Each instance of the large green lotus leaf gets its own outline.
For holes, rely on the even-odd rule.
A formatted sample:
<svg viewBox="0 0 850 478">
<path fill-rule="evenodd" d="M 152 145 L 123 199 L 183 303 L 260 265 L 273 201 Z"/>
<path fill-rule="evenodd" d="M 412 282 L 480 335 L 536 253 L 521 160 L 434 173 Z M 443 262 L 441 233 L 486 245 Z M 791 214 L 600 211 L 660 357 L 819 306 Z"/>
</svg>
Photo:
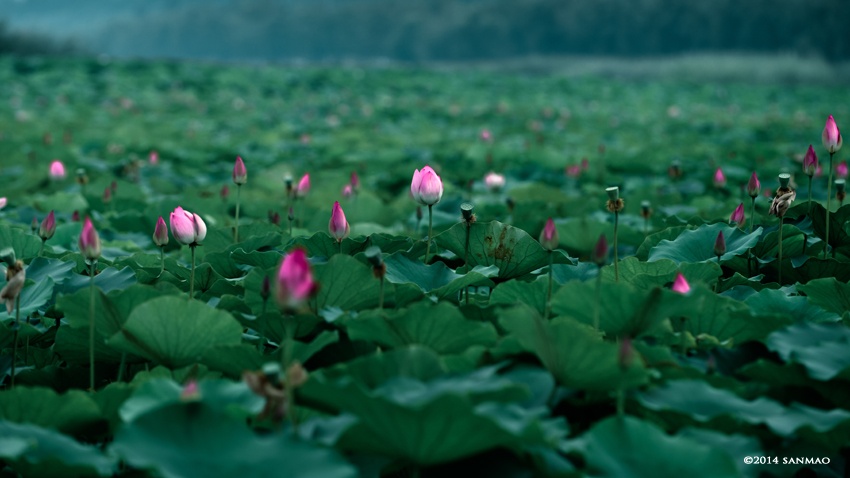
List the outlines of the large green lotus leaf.
<svg viewBox="0 0 850 478">
<path fill-rule="evenodd" d="M 63 282 L 73 276 L 74 263 L 64 261 L 57 259 L 50 259 L 43 257 L 39 257 L 32 260 L 26 268 L 27 279 L 32 280 L 37 283 L 49 278 L 58 284 Z M 5 277 L 0 275 L 0 280 L 5 281 Z"/>
<path fill-rule="evenodd" d="M 764 338 L 771 332 L 788 324 L 792 321 L 785 317 L 774 315 L 763 315 L 753 316 L 746 304 L 717 294 L 703 286 L 698 285 L 691 288 L 690 292 L 684 296 L 690 305 L 683 311 L 682 315 L 671 319 L 672 325 L 677 331 L 681 330 L 684 322 L 684 329 L 695 337 L 714 338 L 721 342 L 725 342 L 731 339 L 736 345 L 749 340 L 756 340 Z"/>
<path fill-rule="evenodd" d="M 100 409 L 90 395 L 78 390 L 72 390 L 60 395 L 51 389 L 40 387 L 23 387 L 19 386 L 14 389 L 0 392 L 0 419 L 18 423 L 28 423 L 43 427 L 54 429 L 70 434 L 78 434 L 86 432 L 99 425 L 102 419 Z"/>
<path fill-rule="evenodd" d="M 784 258 L 791 258 L 801 256 L 805 254 L 804 244 L 807 239 L 806 235 L 803 231 L 796 227 L 786 223 L 783 227 L 783 252 Z M 778 247 L 779 241 L 778 226 L 776 229 L 765 234 L 757 245 L 752 250 L 754 256 L 758 258 L 761 263 L 765 263 L 772 260 L 778 256 Z"/>
<path fill-rule="evenodd" d="M 259 268 L 254 268 L 243 278 L 244 298 L 244 302 L 251 310 L 253 314 L 258 316 L 267 311 L 273 311 L 277 307 L 273 295 L 264 301 L 261 294 L 263 282 L 265 277 L 269 278 L 270 287 L 274 287 L 275 277 L 275 273 L 266 271 Z"/>
<path fill-rule="evenodd" d="M 139 283 L 148 284 L 162 282 L 171 282 L 177 286 L 183 281 L 189 280 L 190 270 L 179 263 L 174 258 L 167 255 L 164 258 L 164 270 L 159 255 L 160 254 L 138 253 L 128 257 L 117 259 L 114 263 L 115 267 L 122 268 L 126 267 L 134 270 Z"/>
<path fill-rule="evenodd" d="M 34 282 L 28 279 L 19 296 L 20 302 L 20 314 L 21 320 L 24 320 L 28 315 L 41 309 L 51 299 L 54 289 L 54 281 L 49 277 L 39 282 Z M 0 323 L 9 319 L 14 319 L 16 312 L 14 307 L 11 314 L 8 314 L 5 306 L 0 306 Z M 0 289 L 5 285 L 5 280 L 0 283 Z"/>
<path fill-rule="evenodd" d="M 317 302 L 319 310 L 329 307 L 336 307 L 345 311 L 350 310 L 361 310 L 377 307 L 380 293 L 380 281 L 374 277 L 371 268 L 353 257 L 342 254 L 337 254 L 330 258 L 327 264 L 315 265 L 315 278 L 321 286 L 318 293 Z M 402 305 L 422 296 L 421 289 L 411 284 L 386 284 L 385 289 L 385 305 L 395 304 Z"/>
<path fill-rule="evenodd" d="M 96 402 L 104 419 L 108 421 L 110 435 L 119 428 L 122 422 L 119 411 L 123 404 L 136 389 L 125 382 L 113 382 L 90 396 Z"/>
<path fill-rule="evenodd" d="M 117 460 L 106 455 L 95 447 L 81 444 L 69 437 L 52 430 L 29 424 L 19 424 L 0 420 L 0 458 L 15 472 L 23 476 L 60 476 L 69 478 L 99 476 L 115 476 Z"/>
<path fill-rule="evenodd" d="M 584 456 L 588 473 L 592 476 L 626 478 L 687 476 L 691 478 L 739 477 L 736 462 L 741 457 L 731 457 L 722 450 L 683 436 L 671 437 L 655 425 L 637 418 L 626 416 L 608 418 L 596 424 L 586 433 L 569 445 Z"/>
<path fill-rule="evenodd" d="M 672 241 L 674 240 L 685 231 L 694 229 L 694 226 L 684 226 L 667 227 L 655 233 L 648 235 L 638 248 L 635 254 L 636 258 L 641 261 L 647 261 L 651 250 L 657 246 L 661 241 Z"/>
<path fill-rule="evenodd" d="M 687 263 L 677 264 L 671 260 L 661 259 L 651 262 L 643 262 L 634 257 L 629 257 L 619 262 L 619 282 L 625 282 L 641 289 L 649 289 L 666 285 L 674 281 L 676 276 L 680 272 L 685 276 L 690 284 L 701 282 L 707 285 L 714 285 L 722 274 L 720 266 L 715 262 Z M 615 273 L 613 264 L 602 268 L 603 280 L 614 281 Z"/>
<path fill-rule="evenodd" d="M 511 402 L 528 397 L 524 387 L 496 375 L 494 367 L 459 376 L 441 377 L 426 382 L 408 378 L 394 378 L 371 390 L 346 376 L 332 381 L 319 371 L 299 391 L 299 397 L 321 404 L 323 408 L 342 410 L 359 418 L 354 426 L 344 432 L 337 446 L 350 450 L 384 455 L 422 465 L 443 463 L 498 447 L 517 447 L 521 445 L 551 445 L 567 434 L 562 422 L 546 420 L 539 409 L 529 410 Z"/>
<path fill-rule="evenodd" d="M 850 237 L 844 227 L 850 218 L 850 203 L 829 214 L 830 218 L 829 245 L 834 248 L 844 246 L 850 244 Z M 826 208 L 819 203 L 813 202 L 809 216 L 812 220 L 812 227 L 817 236 L 823 240 L 826 236 Z"/>
<path fill-rule="evenodd" d="M 136 278 L 135 271 L 128 267 L 119 270 L 113 267 L 108 267 L 99 271 L 94 280 L 94 286 L 105 292 L 124 289 L 136 283 Z M 90 276 L 74 275 L 60 285 L 57 284 L 56 290 L 66 294 L 75 292 L 83 288 L 90 286 Z"/>
<path fill-rule="evenodd" d="M 46 242 L 46 249 L 52 246 L 54 253 L 58 250 L 71 251 L 76 251 L 78 248 L 77 242 L 82 230 L 83 222 L 69 222 L 71 223 L 58 224 L 54 235 L 51 239 Z"/>
<path fill-rule="evenodd" d="M 244 224 L 240 225 L 239 237 L 243 240 L 234 246 L 233 239 L 233 230 L 229 227 L 212 227 L 208 228 L 208 233 L 203 243 L 206 254 L 221 252 L 231 248 L 241 247 L 245 250 L 263 250 L 270 248 L 278 247 L 282 242 L 282 231 L 280 227 L 269 223 L 256 221 L 249 224 Z"/>
<path fill-rule="evenodd" d="M 778 364 L 773 361 L 765 359 L 759 359 L 740 368 L 738 373 L 742 376 L 767 384 L 772 388 L 793 387 L 816 392 L 823 399 L 840 408 L 845 406 L 850 400 L 850 389 L 847 385 L 847 381 L 840 378 L 824 382 L 812 379 L 804 366 L 798 363 Z"/>
<path fill-rule="evenodd" d="M 290 433 L 282 431 L 260 437 L 249 429 L 244 420 L 234 418 L 201 402 L 173 403 L 157 408 L 137 417 L 118 431 L 109 450 L 135 468 L 155 471 L 160 477 L 173 478 L 190 476 L 219 477 L 265 477 L 269 476 L 346 478 L 357 476 L 356 469 L 332 451 L 292 437 Z"/>
<path fill-rule="evenodd" d="M 431 293 L 440 299 L 444 298 L 457 297 L 458 292 L 470 286 L 493 286 L 493 282 L 482 274 L 474 270 L 463 274 L 457 274 L 441 262 L 430 265 L 426 265 L 418 260 L 414 260 L 403 253 L 397 252 L 384 258 L 387 269 L 385 279 L 392 283 L 412 283 L 416 285 L 425 293 Z"/>
<path fill-rule="evenodd" d="M 625 283 L 603 282 L 598 294 L 596 282 L 571 282 L 561 287 L 552 299 L 552 310 L 558 316 L 569 317 L 588 325 L 593 325 L 597 307 L 599 311 L 599 327 L 608 337 L 635 337 L 645 334 L 664 334 L 663 326 L 667 318 L 677 316 L 691 309 L 686 299 L 680 295 L 668 290 L 663 290 L 657 287 L 651 290 L 638 290 Z"/>
<path fill-rule="evenodd" d="M 15 335 L 14 330 L 15 324 L 14 320 L 8 320 L 4 322 L 0 322 L 0 349 L 4 349 L 12 346 L 15 340 Z M 42 331 L 32 325 L 24 322 L 23 318 L 18 326 L 18 338 L 19 347 L 28 339 L 32 340 L 42 335 Z M 7 366 L 11 367 L 11 362 L 6 363 L 0 362 L 0 367 Z M 20 347 L 18 353 L 22 353 Z"/>
<path fill-rule="evenodd" d="M 209 348 L 201 362 L 213 370 L 219 371 L 228 376 L 240 379 L 243 371 L 260 369 L 265 362 L 281 360 L 277 355 L 273 357 L 262 355 L 256 347 L 248 344 L 238 344 L 234 345 L 222 345 Z M 290 349 L 290 360 L 304 363 L 317 353 L 326 347 L 339 341 L 339 333 L 335 331 L 324 331 L 308 342 L 303 342 L 290 339 L 284 342 Z"/>
<path fill-rule="evenodd" d="M 202 380 L 197 383 L 197 393 L 189 398 L 183 397 L 183 386 L 169 378 L 153 378 L 141 384 L 121 406 L 119 414 L 123 423 L 130 423 L 150 412 L 170 405 L 187 401 L 202 401 L 204 405 L 213 409 L 224 412 L 230 411 L 237 412 L 234 416 L 248 416 L 261 412 L 265 400 L 251 391 L 245 383 L 225 380 Z"/>
<path fill-rule="evenodd" d="M 221 252 L 218 252 L 206 254 L 203 261 L 210 266 L 220 276 L 232 279 L 241 277 L 245 274 L 245 270 L 250 269 L 247 267 L 241 268 L 236 262 L 230 252 L 225 251 Z M 273 253 L 276 254 L 279 260 L 281 254 L 277 253 Z"/>
<path fill-rule="evenodd" d="M 361 340 L 374 342 L 386 347 L 397 348 L 415 344 L 423 345 L 441 354 L 458 354 L 475 345 L 491 346 L 495 344 L 498 336 L 492 324 L 484 322 L 476 322 L 467 320 L 456 306 L 446 303 L 433 304 L 426 302 L 420 302 L 408 308 L 389 312 L 373 311 L 366 312 L 345 322 L 345 326 L 351 340 Z"/>
<path fill-rule="evenodd" d="M 526 282 L 515 279 L 510 280 L 500 284 L 494 288 L 489 301 L 490 305 L 502 305 L 511 306 L 522 303 L 527 305 L 534 309 L 541 315 L 545 314 L 548 290 L 548 279 L 541 278 L 533 282 Z"/>
<path fill-rule="evenodd" d="M 432 380 L 446 373 L 446 368 L 438 355 L 433 350 L 420 346 L 416 345 L 361 357 L 342 364 L 321 370 L 321 375 L 331 380 L 350 378 L 368 388 L 374 388 L 393 378 L 404 377 L 424 381 Z"/>
<path fill-rule="evenodd" d="M 788 260 L 783 261 L 783 281 L 786 283 L 797 283 L 804 284 L 818 279 L 827 278 L 833 278 L 841 282 L 846 282 L 850 281 L 850 267 L 847 266 L 847 262 L 843 262 L 832 258 L 824 259 L 813 257 L 805 256 L 800 263 L 795 264 Z M 772 269 L 776 270 L 776 261 L 769 264 Z"/>
<path fill-rule="evenodd" d="M 179 297 L 162 297 L 145 302 L 134 309 L 120 331 L 108 340 L 108 344 L 120 350 L 138 355 L 173 369 L 188 365 L 199 361 L 211 346 L 241 343 L 242 327 L 230 314 L 210 307 L 200 302 Z"/>
<path fill-rule="evenodd" d="M 340 253 L 347 255 L 353 255 L 363 251 L 370 246 L 367 236 L 363 236 L 352 238 L 347 238 L 342 241 L 341 248 L 339 243 L 327 233 L 323 232 L 318 232 L 308 238 L 302 236 L 296 237 L 289 241 L 284 247 L 285 250 L 290 250 L 294 247 L 301 247 L 305 249 L 308 257 L 322 257 L 329 258 Z"/>
<path fill-rule="evenodd" d="M 797 290 L 805 295 L 811 303 L 836 314 L 843 314 L 850 309 L 850 285 L 831 277 L 812 280 L 805 284 L 798 285 Z"/>
<path fill-rule="evenodd" d="M 615 344 L 602 341 L 599 335 L 589 327 L 570 318 L 560 317 L 545 323 L 536 312 L 524 306 L 519 306 L 500 313 L 500 324 L 518 339 L 523 349 L 536 355 L 547 369 L 553 374 L 560 384 L 574 388 L 596 390 L 615 390 L 621 387 L 629 387 L 647 382 L 647 373 L 641 364 L 635 363 L 623 370 L 618 363 L 618 348 Z"/>
<path fill-rule="evenodd" d="M 683 414 L 699 422 L 706 422 L 720 416 L 730 416 L 735 420 L 755 425 L 765 424 L 776 434 L 783 437 L 792 437 L 799 428 L 808 427 L 818 432 L 825 433 L 850 420 L 850 412 L 839 409 L 824 411 L 797 403 L 793 403 L 787 407 L 773 400 L 762 397 L 752 401 L 746 400 L 727 390 L 713 387 L 704 380 L 675 380 L 638 395 L 638 400 L 643 406 L 655 411 L 674 412 Z"/>
<path fill-rule="evenodd" d="M 544 249 L 538 241 L 522 230 L 496 221 L 486 223 L 475 223 L 470 228 L 468 263 L 473 266 L 485 266 L 496 265 L 499 269 L 498 277 L 503 280 L 519 277 L 548 265 L 550 260 L 550 252 Z M 439 246 L 449 250 L 460 258 L 464 258 L 467 229 L 465 223 L 459 223 L 434 237 Z M 556 251 L 551 253 L 554 263 L 571 263 L 570 259 L 562 252 Z"/>
<path fill-rule="evenodd" d="M 827 311 L 816 305 L 816 301 L 798 296 L 788 296 L 782 290 L 764 289 L 747 297 L 744 301 L 755 315 L 782 315 L 797 321 L 826 322 L 840 321 L 840 315 Z"/>
<path fill-rule="evenodd" d="M 745 456 L 764 456 L 762 447 L 758 439 L 752 436 L 737 434 L 726 434 L 702 428 L 687 427 L 679 431 L 676 437 L 710 447 L 713 450 L 722 450 L 735 464 L 741 476 L 757 478 L 762 471 L 758 467 L 746 464 L 740 457 Z"/>
<path fill-rule="evenodd" d="M 592 279 L 597 276 L 599 269 L 597 265 L 589 262 L 579 262 L 575 265 L 561 264 L 554 264 L 552 267 L 554 281 L 559 284 L 563 284 L 575 280 L 583 281 Z"/>
<path fill-rule="evenodd" d="M 276 250 L 264 251 L 238 248 L 231 252 L 230 256 L 233 262 L 241 269 L 245 269 L 252 267 L 263 269 L 268 269 L 279 266 L 282 260 L 282 254 Z"/>
<path fill-rule="evenodd" d="M 840 324 L 817 324 L 806 322 L 801 322 L 771 333 L 766 341 L 767 347 L 778 353 L 786 362 L 799 363 L 805 367 L 809 375 L 816 380 L 826 381 L 839 377 L 846 380 L 850 379 L 850 328 Z"/>
<path fill-rule="evenodd" d="M 60 326 L 56 333 L 53 349 L 57 356 L 68 363 L 88 366 L 90 358 L 89 353 L 89 332 L 88 327 L 80 327 Z M 96 327 L 95 334 L 94 356 L 97 363 L 117 364 L 121 362 L 123 351 L 107 344 L 107 336 L 99 333 Z M 130 353 L 124 358 L 134 362 L 138 361 L 137 355 Z"/>
<path fill-rule="evenodd" d="M 26 232 L 23 229 L 13 228 L 9 226 L 0 226 L 0 249 L 10 247 L 14 250 L 16 259 L 21 260 L 25 262 L 29 259 L 36 257 L 41 249 L 41 240 L 36 236 Z"/>
<path fill-rule="evenodd" d="M 714 253 L 714 244 L 719 232 L 723 232 L 726 240 L 727 251 L 719 260 L 723 261 L 745 253 L 757 243 L 762 233 L 762 228 L 757 228 L 750 234 L 746 234 L 739 228 L 721 223 L 711 225 L 703 225 L 694 230 L 684 231 L 673 240 L 663 240 L 650 250 L 648 258 L 650 262 L 662 259 L 669 259 L 677 264 L 709 261 L 718 259 Z"/>
</svg>

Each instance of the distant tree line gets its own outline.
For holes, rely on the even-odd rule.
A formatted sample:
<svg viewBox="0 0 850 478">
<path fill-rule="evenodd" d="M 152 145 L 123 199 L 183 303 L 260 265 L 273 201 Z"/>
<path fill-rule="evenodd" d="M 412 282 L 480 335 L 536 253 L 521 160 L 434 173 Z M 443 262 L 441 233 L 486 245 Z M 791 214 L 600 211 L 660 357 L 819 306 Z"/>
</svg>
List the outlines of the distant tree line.
<svg viewBox="0 0 850 478">
<path fill-rule="evenodd" d="M 326 59 L 384 57 L 407 61 L 493 59 L 533 55 L 568 55 L 572 54 L 642 56 L 704 51 L 792 52 L 834 60 L 850 59 L 850 3 L 846 0 L 362 0 L 314 0 L 306 2 L 271 0 L 242 0 L 226 5 L 188 6 L 134 22 L 116 24 L 104 31 L 99 40 L 110 53 L 152 56 L 172 55 L 197 57 L 278 59 L 295 58 Z"/>
<path fill-rule="evenodd" d="M 0 21 L 0 55 L 38 55 L 66 53 L 76 51 L 74 44 L 70 42 L 61 42 L 43 35 L 12 31 L 5 22 Z"/>
</svg>

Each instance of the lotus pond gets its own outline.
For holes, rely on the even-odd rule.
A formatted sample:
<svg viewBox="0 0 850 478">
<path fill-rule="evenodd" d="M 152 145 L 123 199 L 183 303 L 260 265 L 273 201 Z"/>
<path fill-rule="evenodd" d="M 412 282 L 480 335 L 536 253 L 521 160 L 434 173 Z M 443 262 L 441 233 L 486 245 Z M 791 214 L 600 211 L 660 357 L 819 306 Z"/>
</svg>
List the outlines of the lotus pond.
<svg viewBox="0 0 850 478">
<path fill-rule="evenodd" d="M 850 126 L 846 86 L 725 83 L 400 68 L 249 66 L 189 63 L 4 58 L 0 62 L 0 243 L 7 271 L 0 279 L 8 307 L 0 308 L 0 462 L 3 476 L 320 476 L 324 477 L 481 476 L 644 477 L 843 476 L 850 451 L 850 205 L 843 205 L 843 183 L 846 149 L 830 155 L 821 136 L 827 117 Z M 802 170 L 810 143 L 821 167 Z"/>
</svg>

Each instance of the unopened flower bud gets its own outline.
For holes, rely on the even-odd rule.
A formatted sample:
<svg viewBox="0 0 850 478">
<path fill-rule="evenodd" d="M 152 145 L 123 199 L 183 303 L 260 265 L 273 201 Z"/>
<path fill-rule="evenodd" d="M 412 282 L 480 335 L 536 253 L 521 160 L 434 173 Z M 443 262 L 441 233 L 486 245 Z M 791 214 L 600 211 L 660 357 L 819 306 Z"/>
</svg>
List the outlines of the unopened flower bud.
<svg viewBox="0 0 850 478">
<path fill-rule="evenodd" d="M 714 246 L 714 254 L 719 257 L 724 255 L 726 252 L 726 242 L 725 237 L 722 231 L 719 231 Z"/>
<path fill-rule="evenodd" d="M 756 198 L 760 194 L 761 186 L 757 176 L 756 172 L 753 172 L 748 182 L 747 187 L 747 191 L 748 195 L 752 198 Z"/>
<path fill-rule="evenodd" d="M 40 227 L 38 229 L 38 234 L 41 239 L 45 241 L 53 237 L 56 229 L 56 224 L 54 211 L 52 209 L 41 223 Z"/>
<path fill-rule="evenodd" d="M 546 223 L 543 230 L 541 232 L 539 239 L 540 244 L 547 250 L 551 251 L 557 248 L 559 244 L 559 238 L 557 229 L 553 220 L 549 218 Z"/>
</svg>

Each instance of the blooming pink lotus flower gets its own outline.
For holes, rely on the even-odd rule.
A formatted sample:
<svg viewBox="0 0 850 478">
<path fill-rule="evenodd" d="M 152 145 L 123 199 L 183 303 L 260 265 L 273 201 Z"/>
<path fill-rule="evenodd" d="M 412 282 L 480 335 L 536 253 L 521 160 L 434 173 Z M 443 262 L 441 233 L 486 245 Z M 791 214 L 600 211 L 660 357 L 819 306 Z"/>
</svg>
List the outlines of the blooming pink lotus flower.
<svg viewBox="0 0 850 478">
<path fill-rule="evenodd" d="M 723 256 L 726 252 L 726 242 L 725 237 L 722 231 L 719 232 L 714 245 L 714 252 L 716 256 Z"/>
<path fill-rule="evenodd" d="M 165 222 L 162 216 L 160 216 L 156 224 L 154 232 L 152 236 L 154 244 L 159 247 L 163 247 L 168 244 L 169 240 L 167 227 Z"/>
<path fill-rule="evenodd" d="M 53 237 L 56 229 L 56 224 L 54 211 L 52 209 L 48 214 L 42 221 L 38 230 L 38 234 L 41 239 L 45 241 Z"/>
<path fill-rule="evenodd" d="M 234 183 L 240 186 L 247 182 L 247 171 L 244 163 L 241 157 L 237 156 L 235 163 L 233 168 L 232 177 Z"/>
<path fill-rule="evenodd" d="M 66 174 L 65 166 L 62 162 L 58 160 L 54 160 L 50 165 L 49 174 L 52 179 L 57 180 L 65 178 Z"/>
<path fill-rule="evenodd" d="M 78 241 L 78 244 L 80 251 L 85 258 L 91 261 L 97 260 L 101 254 L 101 242 L 99 236 L 92 223 L 90 217 L 86 217 L 81 234 Z"/>
<path fill-rule="evenodd" d="M 721 188 L 725 187 L 727 181 L 724 173 L 721 168 L 717 168 L 714 174 L 713 179 L 714 186 L 717 188 Z"/>
<path fill-rule="evenodd" d="M 545 224 L 544 228 L 541 232 L 539 240 L 544 249 L 551 251 L 557 248 L 559 243 L 559 235 L 553 219 L 550 217 Z"/>
<path fill-rule="evenodd" d="M 733 212 L 730 216 L 729 222 L 739 226 L 743 226 L 745 222 L 744 204 L 740 203 Z"/>
<path fill-rule="evenodd" d="M 804 174 L 811 177 L 815 174 L 819 167 L 818 163 L 818 159 L 813 148 L 811 144 L 810 144 L 806 153 L 804 157 L 803 164 L 803 170 Z"/>
<path fill-rule="evenodd" d="M 761 186 L 757 176 L 756 172 L 753 172 L 748 182 L 747 187 L 747 192 L 750 197 L 754 198 L 758 196 L 760 192 Z"/>
<path fill-rule="evenodd" d="M 206 225 L 199 215 L 185 210 L 179 206 L 170 214 L 170 223 L 172 234 L 177 241 L 182 244 L 191 246 L 201 244 L 205 237 L 207 232 Z"/>
<path fill-rule="evenodd" d="M 833 154 L 841 148 L 843 141 L 842 137 L 835 121 L 832 115 L 829 115 L 822 134 L 822 141 L 824 146 L 830 154 Z"/>
<path fill-rule="evenodd" d="M 276 299 L 280 308 L 296 308 L 303 304 L 317 289 L 317 285 L 314 281 L 310 264 L 303 249 L 297 248 L 284 257 L 279 268 L 277 278 Z"/>
<path fill-rule="evenodd" d="M 579 165 L 570 165 L 566 166 L 565 171 L 567 176 L 573 178 L 577 178 L 581 175 L 582 171 L 581 166 Z"/>
<path fill-rule="evenodd" d="M 675 292 L 682 294 L 687 294 L 690 290 L 690 286 L 681 272 L 678 272 L 673 284 L 672 289 Z"/>
<path fill-rule="evenodd" d="M 311 187 L 310 177 L 309 173 L 303 175 L 299 182 L 297 186 L 296 193 L 296 197 L 303 198 L 307 196 Z"/>
<path fill-rule="evenodd" d="M 336 201 L 333 207 L 331 216 L 328 227 L 330 235 L 335 238 L 338 243 L 342 242 L 342 240 L 348 237 L 350 233 L 350 226 L 338 201 Z"/>
<path fill-rule="evenodd" d="M 443 193 L 443 187 L 441 179 L 431 167 L 426 165 L 422 170 L 415 170 L 411 184 L 410 192 L 414 200 L 423 205 L 427 205 L 432 206 L 440 201 Z"/>
<path fill-rule="evenodd" d="M 848 177 L 848 166 L 847 161 L 843 161 L 837 165 L 836 168 L 836 174 L 838 178 L 845 179 Z"/>
<path fill-rule="evenodd" d="M 480 139 L 485 142 L 489 142 L 493 140 L 491 132 L 487 129 L 482 129 L 480 133 Z"/>
<path fill-rule="evenodd" d="M 498 191 L 504 186 L 506 181 L 504 176 L 491 171 L 485 176 L 484 181 L 486 187 L 492 191 Z"/>
<path fill-rule="evenodd" d="M 0 209 L 3 209 L 7 204 L 7 198 L 5 197 L 0 197 Z"/>
</svg>

